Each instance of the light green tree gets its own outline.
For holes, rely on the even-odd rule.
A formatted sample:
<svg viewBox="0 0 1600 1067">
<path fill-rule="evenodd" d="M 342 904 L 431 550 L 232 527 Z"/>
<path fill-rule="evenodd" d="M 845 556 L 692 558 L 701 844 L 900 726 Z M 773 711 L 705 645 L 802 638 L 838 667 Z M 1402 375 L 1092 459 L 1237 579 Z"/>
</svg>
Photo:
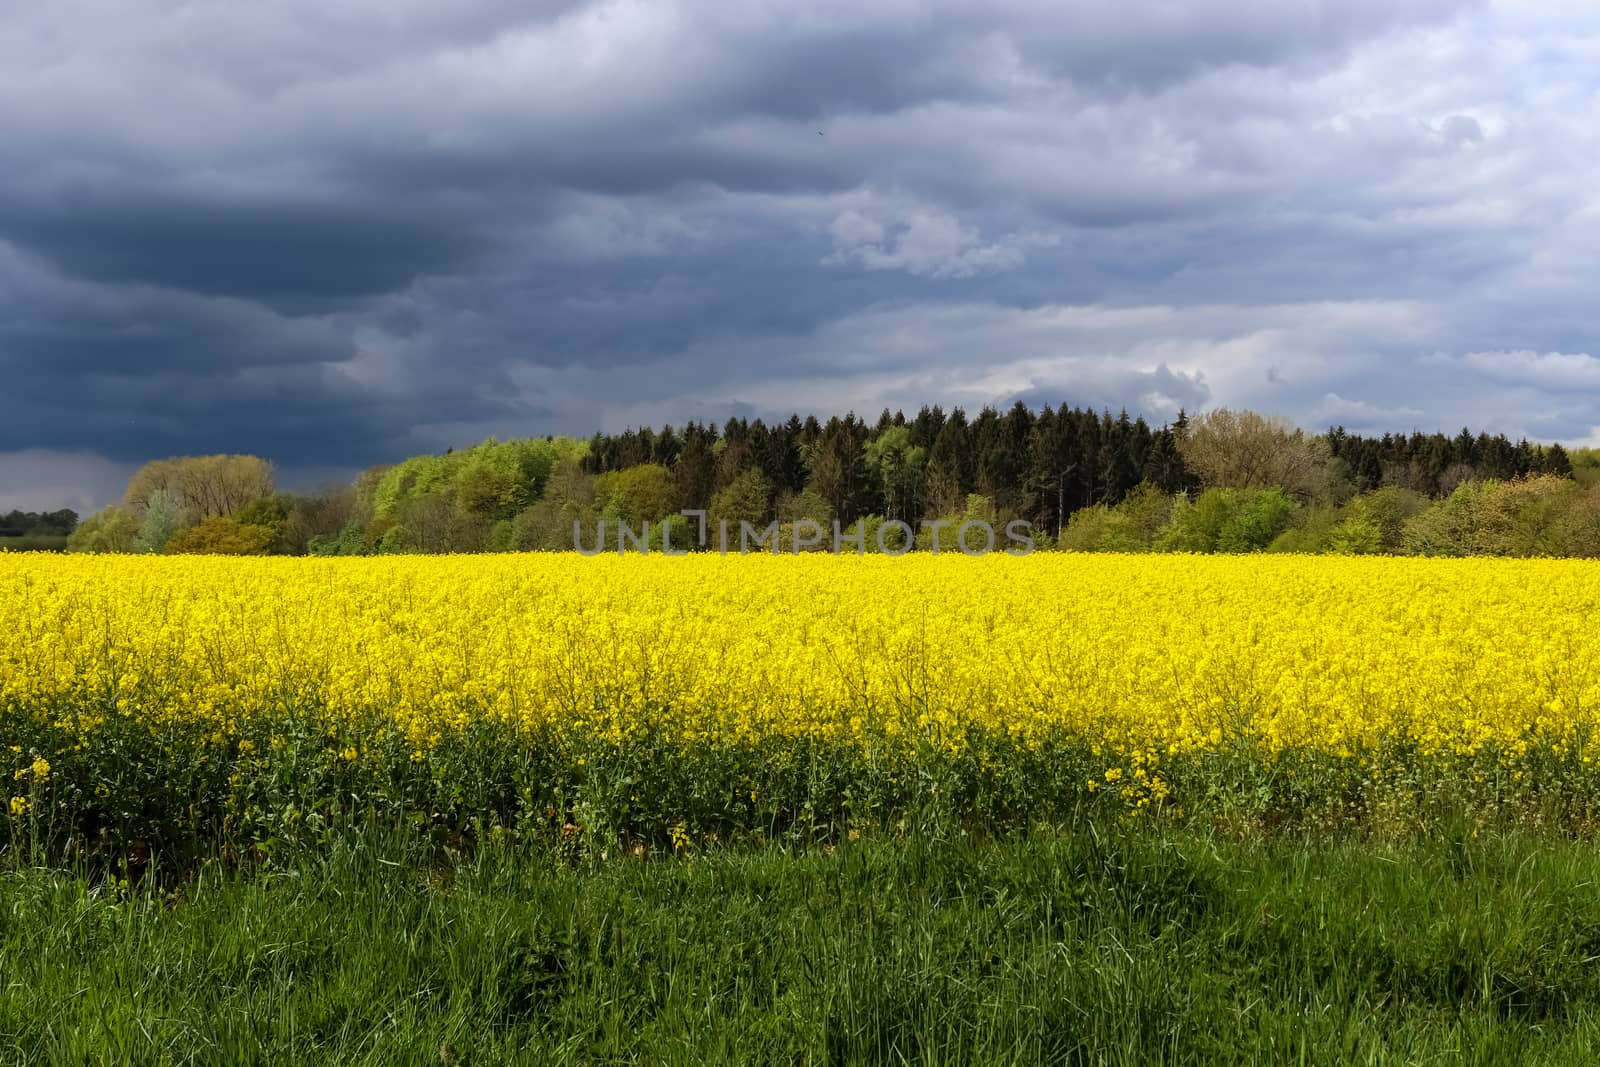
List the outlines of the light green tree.
<svg viewBox="0 0 1600 1067">
<path fill-rule="evenodd" d="M 68 538 L 67 547 L 68 552 L 115 553 L 126 553 L 140 551 L 139 526 L 134 517 L 121 507 L 111 506 L 82 521 Z"/>
<path fill-rule="evenodd" d="M 891 426 L 865 445 L 864 457 L 868 468 L 875 474 L 881 489 L 885 519 L 915 520 L 918 516 L 918 502 L 926 460 L 925 449 L 911 444 L 911 428 L 905 425 Z"/>
<path fill-rule="evenodd" d="M 175 490 L 165 486 L 160 486 L 150 492 L 146 500 L 143 518 L 139 525 L 138 540 L 143 551 L 162 552 L 169 541 L 183 526 L 184 510 L 182 502 Z"/>
<path fill-rule="evenodd" d="M 742 472 L 727 486 L 714 496 L 709 509 L 709 536 L 712 544 L 716 544 L 720 522 L 728 522 L 730 545 L 737 537 L 741 521 L 758 528 L 765 527 L 770 515 L 770 489 L 763 475 L 752 467 Z"/>
</svg>

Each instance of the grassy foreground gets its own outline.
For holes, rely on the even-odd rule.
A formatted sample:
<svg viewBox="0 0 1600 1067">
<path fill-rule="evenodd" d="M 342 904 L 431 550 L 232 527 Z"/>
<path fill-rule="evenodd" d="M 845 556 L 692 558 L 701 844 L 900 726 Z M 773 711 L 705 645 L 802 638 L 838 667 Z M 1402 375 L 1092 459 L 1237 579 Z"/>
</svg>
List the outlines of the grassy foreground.
<svg viewBox="0 0 1600 1067">
<path fill-rule="evenodd" d="M 369 839 L 251 872 L 209 869 L 165 892 L 25 869 L 0 876 L 0 1062 L 53 1063 L 1109 1063 L 1592 1063 L 1600 1046 L 1600 856 L 1592 846 L 1542 835 L 1441 833 L 1407 844 L 1224 840 L 1195 833 L 1085 829 L 1069 834 L 1037 832 L 987 844 L 936 836 L 850 842 L 829 853 L 742 852 L 573 864 L 493 853 L 436 867 Z"/>
</svg>

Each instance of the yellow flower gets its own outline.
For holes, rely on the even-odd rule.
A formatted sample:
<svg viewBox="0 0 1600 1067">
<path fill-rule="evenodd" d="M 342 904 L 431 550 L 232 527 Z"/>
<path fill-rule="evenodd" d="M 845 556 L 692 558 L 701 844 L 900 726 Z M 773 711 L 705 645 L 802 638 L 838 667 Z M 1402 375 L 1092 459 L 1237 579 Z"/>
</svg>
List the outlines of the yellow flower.
<svg viewBox="0 0 1600 1067">
<path fill-rule="evenodd" d="M 1070 768 L 1091 790 L 1130 789 L 1129 807 L 1166 801 L 1182 761 L 1219 752 L 1272 761 L 1289 752 L 1344 763 L 1373 784 L 1426 778 L 1371 758 L 1374 752 L 1410 751 L 1419 764 L 1483 760 L 1465 772 L 1512 784 L 1537 781 L 1540 759 L 1588 769 L 1600 751 L 1600 633 L 1587 619 L 1600 595 L 1600 564 L 1593 561 L 1330 557 L 1128 556 L 1037 552 L 1029 556 L 664 556 L 543 554 L 325 559 L 0 554 L 0 733 L 15 781 L 77 776 L 110 720 L 148 724 L 128 762 L 230 759 L 240 785 L 298 762 L 307 745 L 322 760 L 397 761 L 405 774 L 473 772 L 462 738 L 533 737 L 577 768 L 608 768 L 605 753 L 640 742 L 658 752 L 760 752 L 788 777 L 795 760 L 820 749 L 896 774 L 916 760 L 981 758 L 983 774 L 1003 773 L 1008 751 L 1030 758 L 1056 744 L 1096 761 Z M 23 755 L 47 735 L 56 761 Z M 84 789 L 106 786 L 85 770 Z"/>
</svg>

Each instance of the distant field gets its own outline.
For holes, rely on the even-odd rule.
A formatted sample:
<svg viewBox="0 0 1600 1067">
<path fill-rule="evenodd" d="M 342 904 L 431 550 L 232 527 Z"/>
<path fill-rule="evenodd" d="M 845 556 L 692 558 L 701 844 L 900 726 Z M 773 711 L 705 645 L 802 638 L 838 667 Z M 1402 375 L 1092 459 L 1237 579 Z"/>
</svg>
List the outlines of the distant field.
<svg viewBox="0 0 1600 1067">
<path fill-rule="evenodd" d="M 65 550 L 68 539 L 65 535 L 23 535 L 0 537 L 0 552 L 34 552 L 38 551 L 61 552 Z"/>
</svg>

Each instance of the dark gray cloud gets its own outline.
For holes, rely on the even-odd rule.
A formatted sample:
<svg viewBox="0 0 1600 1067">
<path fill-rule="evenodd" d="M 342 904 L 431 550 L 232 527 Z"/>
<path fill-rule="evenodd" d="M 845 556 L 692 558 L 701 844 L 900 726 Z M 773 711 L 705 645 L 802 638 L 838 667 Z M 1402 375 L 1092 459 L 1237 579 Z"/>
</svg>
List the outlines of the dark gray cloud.
<svg viewBox="0 0 1600 1067">
<path fill-rule="evenodd" d="M 1164 418 L 1181 406 L 1252 405 L 1303 421 L 1381 430 L 1472 425 L 1571 441 L 1600 438 L 1590 275 L 1599 212 L 1588 174 L 1600 139 L 1592 120 L 1600 16 L 1555 0 L 1309 0 L 1305 3 L 979 0 L 820 4 L 363 0 L 354 3 L 68 0 L 0 15 L 0 501 L 37 499 L 52 479 L 73 502 L 94 499 L 131 464 L 166 453 L 231 450 L 271 455 L 299 482 L 477 438 L 712 417 L 959 403 L 1084 402 Z"/>
<path fill-rule="evenodd" d="M 50 203 L 21 203 L 0 212 L 0 230 L 12 241 L 42 257 L 70 276 L 100 283 L 145 285 L 208 296 L 238 297 L 274 307 L 309 309 L 343 306 L 352 300 L 402 289 L 421 276 L 462 268 L 482 242 L 472 220 L 396 209 L 377 212 L 360 203 L 230 202 L 195 196 L 99 189 L 88 197 L 63 196 Z"/>
</svg>

